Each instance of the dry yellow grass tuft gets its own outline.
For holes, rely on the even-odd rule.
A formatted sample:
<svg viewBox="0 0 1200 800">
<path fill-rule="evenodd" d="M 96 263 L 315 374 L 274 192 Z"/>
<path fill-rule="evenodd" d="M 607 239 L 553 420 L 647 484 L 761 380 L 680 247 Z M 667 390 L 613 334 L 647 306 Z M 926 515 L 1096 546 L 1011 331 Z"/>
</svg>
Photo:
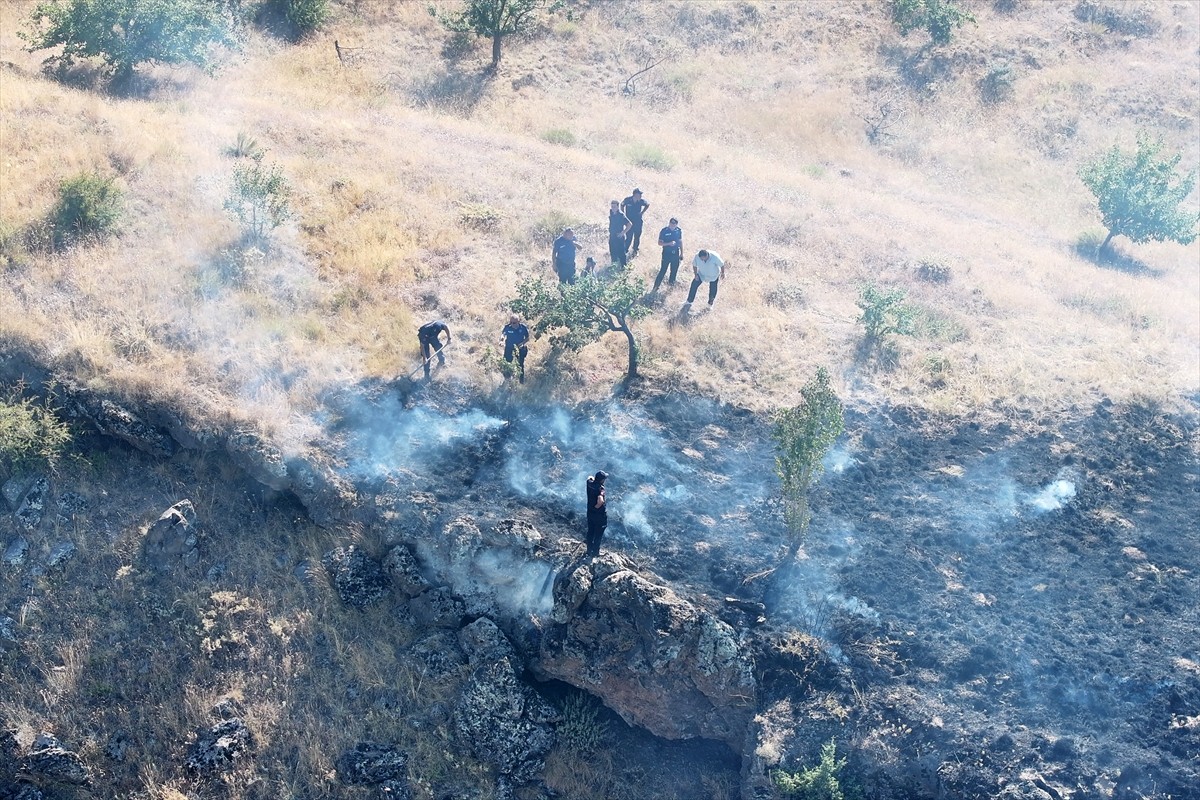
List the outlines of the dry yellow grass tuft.
<svg viewBox="0 0 1200 800">
<path fill-rule="evenodd" d="M 657 268 L 656 232 L 670 214 L 680 217 L 688 252 L 710 246 L 731 262 L 715 310 L 682 327 L 673 321 L 685 290 L 677 288 L 641 327 L 649 377 L 759 409 L 790 402 L 816 365 L 830 366 L 851 400 L 903 402 L 960 414 L 982 406 L 1058 408 L 1104 397 L 1184 397 L 1200 387 L 1200 245 L 1128 245 L 1127 269 L 1100 268 L 1074 251 L 1080 235 L 1099 226 L 1090 197 L 1075 176 L 1080 160 L 1143 129 L 1163 135 L 1192 168 L 1197 164 L 1197 19 L 1188 3 L 1156 5 L 1157 35 L 1121 38 L 1073 18 L 1071 4 L 1019 3 L 1013 13 L 978 7 L 979 22 L 939 52 L 898 37 L 881 7 L 825 2 L 640 3 L 613 0 L 507 45 L 500 75 L 486 77 L 483 44 L 465 54 L 443 50 L 447 37 L 420 4 L 340 3 L 324 34 L 294 47 L 255 35 L 217 76 L 150 70 L 144 97 L 122 99 L 57 84 L 43 76 L 15 37 L 33 3 L 0 6 L 4 178 L 0 196 L 6 277 L 0 290 L 0 337 L 33 343 L 83 379 L 174 400 L 196 417 L 252 419 L 297 443 L 312 433 L 309 415 L 325 386 L 406 373 L 416 365 L 414 328 L 430 318 L 446 318 L 461 342 L 447 374 L 486 390 L 499 380 L 479 363 L 502 326 L 513 284 L 525 274 L 548 274 L 546 227 L 578 220 L 585 253 L 603 257 L 605 204 L 639 185 L 651 203 L 644 253 L 632 267 L 649 282 Z M 129 201 L 118 239 L 52 254 L 21 247 L 20 234 L 44 220 L 60 180 L 85 169 L 115 176 Z M 254 142 L 291 182 L 294 220 L 274 232 L 268 247 L 248 251 L 223 207 L 239 135 Z M 866 282 L 905 288 L 926 322 L 918 336 L 900 338 L 886 362 L 860 358 L 856 295 Z M 621 343 L 604 341 L 529 387 L 572 397 L 594 394 L 622 375 Z M 896 120 L 873 145 L 863 129 L 886 103 Z M 916 265 L 933 259 L 950 267 L 946 284 L 921 282 Z M 1011 85 L 1008 99 L 988 103 L 980 87 L 996 74 Z M 530 372 L 552 368 L 538 343 Z M 486 210 L 489 224 L 475 224 L 462 209 Z M 629 83 L 630 74 L 664 56 L 668 60 Z M 341 64 L 331 45 L 335 37 L 347 51 Z"/>
</svg>

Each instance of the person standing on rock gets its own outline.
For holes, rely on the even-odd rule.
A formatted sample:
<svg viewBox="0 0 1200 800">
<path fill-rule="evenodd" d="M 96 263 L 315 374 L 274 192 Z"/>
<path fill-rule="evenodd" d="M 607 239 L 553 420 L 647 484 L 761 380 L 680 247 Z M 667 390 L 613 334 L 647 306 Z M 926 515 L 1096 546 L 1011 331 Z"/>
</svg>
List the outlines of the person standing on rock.
<svg viewBox="0 0 1200 800">
<path fill-rule="evenodd" d="M 604 484 L 609 474 L 601 470 L 594 475 L 587 478 L 586 488 L 587 498 L 587 555 L 594 557 L 599 555 L 601 542 L 607 525 L 607 513 Z"/>
</svg>

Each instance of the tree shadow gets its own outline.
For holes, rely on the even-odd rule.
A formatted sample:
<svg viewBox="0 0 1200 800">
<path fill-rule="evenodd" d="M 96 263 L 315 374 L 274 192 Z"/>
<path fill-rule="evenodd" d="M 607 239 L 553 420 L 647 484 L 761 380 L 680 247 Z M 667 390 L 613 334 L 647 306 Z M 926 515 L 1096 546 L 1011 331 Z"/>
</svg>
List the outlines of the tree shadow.
<svg viewBox="0 0 1200 800">
<path fill-rule="evenodd" d="M 899 44 L 882 46 L 881 50 L 885 63 L 894 69 L 904 84 L 917 94 L 927 97 L 933 94 L 938 84 L 951 82 L 967 64 L 967 58 L 965 54 L 935 48 L 930 42 L 915 50 Z"/>
<path fill-rule="evenodd" d="M 436 72 L 414 82 L 409 91 L 410 97 L 418 107 L 434 108 L 463 115 L 469 115 L 484 97 L 494 74 L 488 72 L 466 72 L 453 67 L 444 71 Z"/>
<path fill-rule="evenodd" d="M 1145 262 L 1112 246 L 1099 251 L 1091 242 L 1079 242 L 1073 248 L 1075 254 L 1084 260 L 1103 268 L 1138 277 L 1159 278 L 1165 274 L 1165 270 L 1152 267 Z"/>
</svg>

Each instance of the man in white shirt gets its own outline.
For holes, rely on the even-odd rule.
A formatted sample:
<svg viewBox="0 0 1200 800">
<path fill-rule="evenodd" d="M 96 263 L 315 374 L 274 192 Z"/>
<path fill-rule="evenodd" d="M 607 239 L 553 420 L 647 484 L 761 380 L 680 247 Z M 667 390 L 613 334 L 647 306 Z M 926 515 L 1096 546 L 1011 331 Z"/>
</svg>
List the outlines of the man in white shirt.
<svg viewBox="0 0 1200 800">
<path fill-rule="evenodd" d="M 712 307 L 717 295 L 719 280 L 725 278 L 725 263 L 718 254 L 712 251 L 701 249 L 693 260 L 693 268 L 694 278 L 691 284 L 687 301 L 688 306 L 695 300 L 697 290 L 702 282 L 709 282 L 708 301 L 708 306 Z"/>
</svg>

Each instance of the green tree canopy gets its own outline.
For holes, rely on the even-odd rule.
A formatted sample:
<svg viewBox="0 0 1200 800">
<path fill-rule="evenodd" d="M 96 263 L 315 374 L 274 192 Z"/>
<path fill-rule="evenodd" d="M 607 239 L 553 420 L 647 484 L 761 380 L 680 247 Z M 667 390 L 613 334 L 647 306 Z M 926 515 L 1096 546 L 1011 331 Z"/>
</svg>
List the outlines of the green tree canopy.
<svg viewBox="0 0 1200 800">
<path fill-rule="evenodd" d="M 621 332 L 626 336 L 629 350 L 628 377 L 637 377 L 638 347 L 630 324 L 649 315 L 650 309 L 639 302 L 645 294 L 645 282 L 622 271 L 608 279 L 590 275 L 581 276 L 575 284 L 561 284 L 548 282 L 541 277 L 524 279 L 517 286 L 517 298 L 509 303 L 513 311 L 524 316 L 531 324 L 532 337 L 538 338 L 548 333 L 551 343 L 575 352 L 600 338 L 607 332 Z"/>
<path fill-rule="evenodd" d="M 1101 215 L 1108 234 L 1098 250 L 1103 251 L 1115 236 L 1124 235 L 1137 244 L 1149 241 L 1173 241 L 1186 245 L 1195 240 L 1200 215 L 1181 210 L 1180 206 L 1192 191 L 1196 181 L 1197 171 L 1181 176 L 1175 172 L 1182 156 L 1159 157 L 1164 143 L 1140 133 L 1137 139 L 1137 151 L 1131 154 L 1123 151 L 1116 145 L 1103 155 L 1084 165 L 1079 172 L 1080 178 L 1096 197 Z"/>
<path fill-rule="evenodd" d="M 959 6 L 954 0 L 892 0 L 891 6 L 893 20 L 897 25 L 903 37 L 914 30 L 919 29 L 929 32 L 933 44 L 944 45 L 949 43 L 955 30 L 968 22 L 976 22 L 972 14 Z"/>
<path fill-rule="evenodd" d="M 446 14 L 442 13 L 434 6 L 430 6 L 430 11 L 448 30 L 459 33 L 471 33 L 477 36 L 492 38 L 492 54 L 491 69 L 496 69 L 500 62 L 502 41 L 506 36 L 527 34 L 534 29 L 542 12 L 558 10 L 563 4 L 562 0 L 466 0 L 465 6 L 459 11 Z"/>
<path fill-rule="evenodd" d="M 828 371 L 821 366 L 801 390 L 801 402 L 796 406 L 779 410 L 774 415 L 773 437 L 777 447 L 776 470 L 780 479 L 788 527 L 793 536 L 792 557 L 798 550 L 809 522 L 808 490 L 823 468 L 822 460 L 828 450 L 844 430 L 844 413 L 842 403 L 832 388 Z"/>
<path fill-rule="evenodd" d="M 46 60 L 69 66 L 80 58 L 100 58 L 117 80 L 128 78 L 139 64 L 150 63 L 174 65 L 189 63 L 209 67 L 213 46 L 231 43 L 229 21 L 222 5 L 211 0 L 46 0 L 36 6 L 31 16 L 29 28 L 21 34 L 31 51 L 61 47 L 61 53 Z"/>
</svg>

